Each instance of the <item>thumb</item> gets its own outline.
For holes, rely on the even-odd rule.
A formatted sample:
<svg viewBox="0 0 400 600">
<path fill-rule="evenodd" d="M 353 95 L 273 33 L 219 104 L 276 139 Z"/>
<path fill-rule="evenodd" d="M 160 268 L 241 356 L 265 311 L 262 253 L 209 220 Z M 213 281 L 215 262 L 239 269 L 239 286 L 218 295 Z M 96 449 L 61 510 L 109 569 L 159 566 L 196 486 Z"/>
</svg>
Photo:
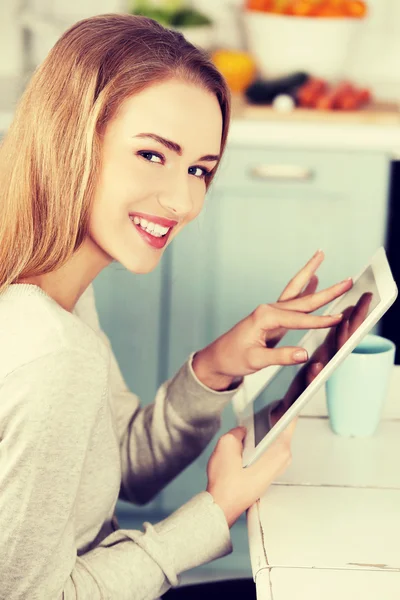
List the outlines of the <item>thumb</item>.
<svg viewBox="0 0 400 600">
<path fill-rule="evenodd" d="M 242 426 L 238 426 L 234 428 L 233 428 L 226 433 L 230 434 L 235 437 L 238 441 L 243 442 L 244 439 L 246 435 L 247 431 L 246 427 Z"/>
<path fill-rule="evenodd" d="M 231 466 L 237 462 L 241 464 L 243 449 L 243 443 L 246 433 L 246 428 L 239 426 L 228 431 L 219 438 L 213 452 L 214 457 L 217 457 L 228 465 Z"/>
<path fill-rule="evenodd" d="M 233 452 L 237 452 L 241 454 L 243 450 L 243 441 L 247 432 L 246 428 L 242 426 L 238 426 L 230 430 L 221 436 L 219 440 L 217 445 L 219 451 L 224 450 L 226 448 L 230 455 Z"/>
</svg>

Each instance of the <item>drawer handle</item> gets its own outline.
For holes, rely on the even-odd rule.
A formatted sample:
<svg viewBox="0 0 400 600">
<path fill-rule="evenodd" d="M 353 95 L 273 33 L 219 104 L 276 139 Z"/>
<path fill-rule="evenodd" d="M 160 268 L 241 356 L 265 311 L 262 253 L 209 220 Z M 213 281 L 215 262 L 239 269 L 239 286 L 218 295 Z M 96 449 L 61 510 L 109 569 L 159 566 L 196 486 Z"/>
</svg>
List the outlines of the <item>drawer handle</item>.
<svg viewBox="0 0 400 600">
<path fill-rule="evenodd" d="M 265 164 L 263 165 L 258 165 L 250 169 L 250 176 L 255 179 L 270 180 L 302 181 L 309 181 L 313 176 L 313 171 L 309 168 L 294 165 L 276 164 Z"/>
</svg>

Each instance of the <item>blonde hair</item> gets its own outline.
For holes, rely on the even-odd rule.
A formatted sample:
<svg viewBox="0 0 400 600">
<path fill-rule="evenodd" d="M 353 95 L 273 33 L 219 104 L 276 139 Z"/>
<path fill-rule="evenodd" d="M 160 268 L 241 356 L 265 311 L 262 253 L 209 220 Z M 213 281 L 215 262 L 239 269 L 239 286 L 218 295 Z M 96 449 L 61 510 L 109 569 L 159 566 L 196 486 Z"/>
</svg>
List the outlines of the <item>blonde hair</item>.
<svg viewBox="0 0 400 600">
<path fill-rule="evenodd" d="M 205 53 L 188 43 L 180 33 L 166 29 L 155 21 L 141 16 L 109 14 L 81 20 L 65 32 L 33 75 L 18 104 L 14 119 L 0 148 L 0 198 L 2 203 L 0 225 L 0 292 L 18 279 L 46 273 L 61 267 L 81 245 L 87 234 L 91 204 L 99 173 L 101 150 L 101 132 L 125 99 L 152 84 L 175 77 L 200 86 L 216 95 L 220 105 L 223 119 L 221 154 L 225 148 L 230 116 L 230 93 L 223 78 Z"/>
</svg>

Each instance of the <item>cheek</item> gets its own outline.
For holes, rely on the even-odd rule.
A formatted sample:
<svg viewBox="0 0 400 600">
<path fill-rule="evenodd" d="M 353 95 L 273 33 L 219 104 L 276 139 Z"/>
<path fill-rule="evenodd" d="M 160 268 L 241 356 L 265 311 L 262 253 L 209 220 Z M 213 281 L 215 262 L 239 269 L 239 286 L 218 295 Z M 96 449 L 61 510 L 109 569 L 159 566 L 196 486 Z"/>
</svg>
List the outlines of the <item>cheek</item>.
<svg viewBox="0 0 400 600">
<path fill-rule="evenodd" d="M 205 201 L 206 191 L 205 184 L 201 181 L 197 182 L 195 181 L 193 186 L 192 193 L 192 209 L 189 214 L 187 220 L 191 221 L 199 215 L 203 208 Z"/>
</svg>

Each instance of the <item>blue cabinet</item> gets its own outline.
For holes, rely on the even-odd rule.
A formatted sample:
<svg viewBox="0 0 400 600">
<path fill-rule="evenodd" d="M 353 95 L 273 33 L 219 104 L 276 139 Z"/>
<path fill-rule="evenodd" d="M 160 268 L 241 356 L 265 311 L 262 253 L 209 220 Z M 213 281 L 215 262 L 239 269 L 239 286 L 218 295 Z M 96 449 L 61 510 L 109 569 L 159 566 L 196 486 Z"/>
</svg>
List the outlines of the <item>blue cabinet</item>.
<svg viewBox="0 0 400 600">
<path fill-rule="evenodd" d="M 163 289 L 163 272 L 160 264 L 153 273 L 142 275 L 134 275 L 117 263 L 113 263 L 98 275 L 93 284 L 100 321 L 103 329 L 109 338 L 122 373 L 129 388 L 140 397 L 144 405 L 153 402 L 159 383 L 159 357 L 165 350 L 163 340 L 163 318 L 162 311 Z M 161 500 L 157 498 L 146 506 L 142 507 L 131 506 L 131 512 L 145 515 L 159 509 Z M 121 513 L 126 516 L 127 508 L 124 504 L 121 508 Z"/>
</svg>

